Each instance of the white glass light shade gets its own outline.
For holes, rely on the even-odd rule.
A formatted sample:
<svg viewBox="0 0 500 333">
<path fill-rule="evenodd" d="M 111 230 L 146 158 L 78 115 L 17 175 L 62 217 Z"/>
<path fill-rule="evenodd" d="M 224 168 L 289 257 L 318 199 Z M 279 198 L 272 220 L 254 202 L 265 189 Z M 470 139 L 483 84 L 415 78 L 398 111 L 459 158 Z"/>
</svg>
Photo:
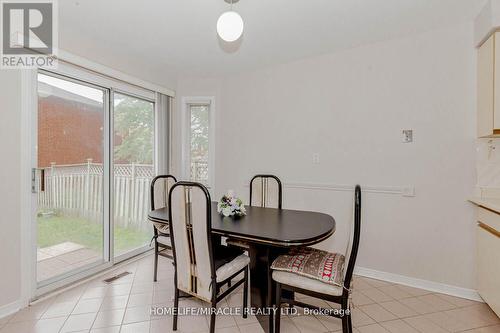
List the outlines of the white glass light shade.
<svg viewBox="0 0 500 333">
<path fill-rule="evenodd" d="M 220 37 L 225 41 L 229 42 L 233 42 L 240 38 L 243 32 L 244 24 L 242 19 L 240 15 L 233 11 L 227 11 L 220 16 L 217 22 L 217 32 Z"/>
</svg>

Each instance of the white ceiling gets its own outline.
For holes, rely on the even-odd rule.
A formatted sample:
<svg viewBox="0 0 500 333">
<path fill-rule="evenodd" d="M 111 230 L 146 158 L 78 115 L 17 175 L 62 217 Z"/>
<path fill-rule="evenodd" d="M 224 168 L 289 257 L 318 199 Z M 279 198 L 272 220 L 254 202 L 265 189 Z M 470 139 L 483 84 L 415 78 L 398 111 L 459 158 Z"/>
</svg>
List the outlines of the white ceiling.
<svg viewBox="0 0 500 333">
<path fill-rule="evenodd" d="M 223 0 L 59 0 L 59 23 L 60 47 L 68 51 L 159 83 L 171 82 L 178 75 L 223 75 L 291 61 L 309 56 L 327 53 L 359 45 L 429 30 L 473 19 L 486 0 L 240 0 L 233 8 L 241 14 L 245 23 L 244 35 L 240 41 L 232 45 L 225 44 L 217 38 L 215 27 L 218 16 L 229 7 Z"/>
</svg>

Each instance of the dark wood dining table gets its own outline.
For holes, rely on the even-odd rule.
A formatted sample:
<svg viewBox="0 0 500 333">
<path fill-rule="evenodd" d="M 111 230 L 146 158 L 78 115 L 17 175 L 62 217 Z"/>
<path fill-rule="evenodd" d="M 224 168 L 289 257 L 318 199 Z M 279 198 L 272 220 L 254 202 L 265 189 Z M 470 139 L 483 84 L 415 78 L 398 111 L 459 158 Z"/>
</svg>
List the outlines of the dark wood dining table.
<svg viewBox="0 0 500 333">
<path fill-rule="evenodd" d="M 224 217 L 217 212 L 217 202 L 212 202 L 211 212 L 212 220 L 212 234 L 216 241 L 220 241 L 221 236 L 228 237 L 246 242 L 249 246 L 248 252 L 251 260 L 250 265 L 250 282 L 251 306 L 262 309 L 274 305 L 274 293 L 271 281 L 271 272 L 270 267 L 275 258 L 295 246 L 307 246 L 319 243 L 332 235 L 335 231 L 335 219 L 327 214 L 317 212 L 285 209 L 266 208 L 253 206 L 246 206 L 246 215 L 238 218 Z M 168 221 L 168 209 L 162 208 L 150 212 L 148 216 L 149 221 L 164 223 Z M 268 316 L 258 316 L 259 321 L 266 332 L 272 332 L 272 315 L 270 321 Z"/>
</svg>

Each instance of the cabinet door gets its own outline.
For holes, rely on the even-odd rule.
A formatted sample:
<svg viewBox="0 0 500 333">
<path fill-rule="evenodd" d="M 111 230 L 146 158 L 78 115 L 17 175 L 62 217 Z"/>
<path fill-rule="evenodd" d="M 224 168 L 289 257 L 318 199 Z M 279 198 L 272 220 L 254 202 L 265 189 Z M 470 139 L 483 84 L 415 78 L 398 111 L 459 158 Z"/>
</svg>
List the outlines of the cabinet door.
<svg viewBox="0 0 500 333">
<path fill-rule="evenodd" d="M 478 225 L 477 230 L 477 270 L 478 290 L 481 296 L 497 315 L 500 315 L 500 262 L 498 259 L 498 253 L 500 253 L 500 237 L 492 232 Z"/>
<path fill-rule="evenodd" d="M 477 95 L 477 132 L 479 137 L 491 136 L 493 134 L 494 114 L 494 94 L 495 50 L 495 33 L 479 48 L 478 55 L 478 69 L 477 86 L 478 90 Z"/>
<path fill-rule="evenodd" d="M 500 134 L 500 74 L 500 33 L 496 33 L 493 35 L 495 40 L 493 44 L 494 44 L 494 83 L 493 87 L 494 91 L 494 103 L 493 101 L 494 109 L 493 134 L 497 135 Z"/>
</svg>

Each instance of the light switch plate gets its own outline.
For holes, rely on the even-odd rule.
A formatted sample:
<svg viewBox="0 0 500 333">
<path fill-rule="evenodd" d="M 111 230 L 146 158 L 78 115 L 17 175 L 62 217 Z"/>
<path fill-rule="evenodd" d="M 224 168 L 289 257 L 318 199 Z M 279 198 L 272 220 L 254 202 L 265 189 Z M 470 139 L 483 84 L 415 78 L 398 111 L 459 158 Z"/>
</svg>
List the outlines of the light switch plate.
<svg viewBox="0 0 500 333">
<path fill-rule="evenodd" d="M 313 153 L 312 156 L 312 160 L 313 164 L 319 164 L 320 162 L 320 154 L 318 153 Z"/>
<path fill-rule="evenodd" d="M 409 143 L 413 142 L 413 130 L 409 129 L 405 129 L 407 130 L 402 130 L 402 142 L 405 143 Z"/>
</svg>

